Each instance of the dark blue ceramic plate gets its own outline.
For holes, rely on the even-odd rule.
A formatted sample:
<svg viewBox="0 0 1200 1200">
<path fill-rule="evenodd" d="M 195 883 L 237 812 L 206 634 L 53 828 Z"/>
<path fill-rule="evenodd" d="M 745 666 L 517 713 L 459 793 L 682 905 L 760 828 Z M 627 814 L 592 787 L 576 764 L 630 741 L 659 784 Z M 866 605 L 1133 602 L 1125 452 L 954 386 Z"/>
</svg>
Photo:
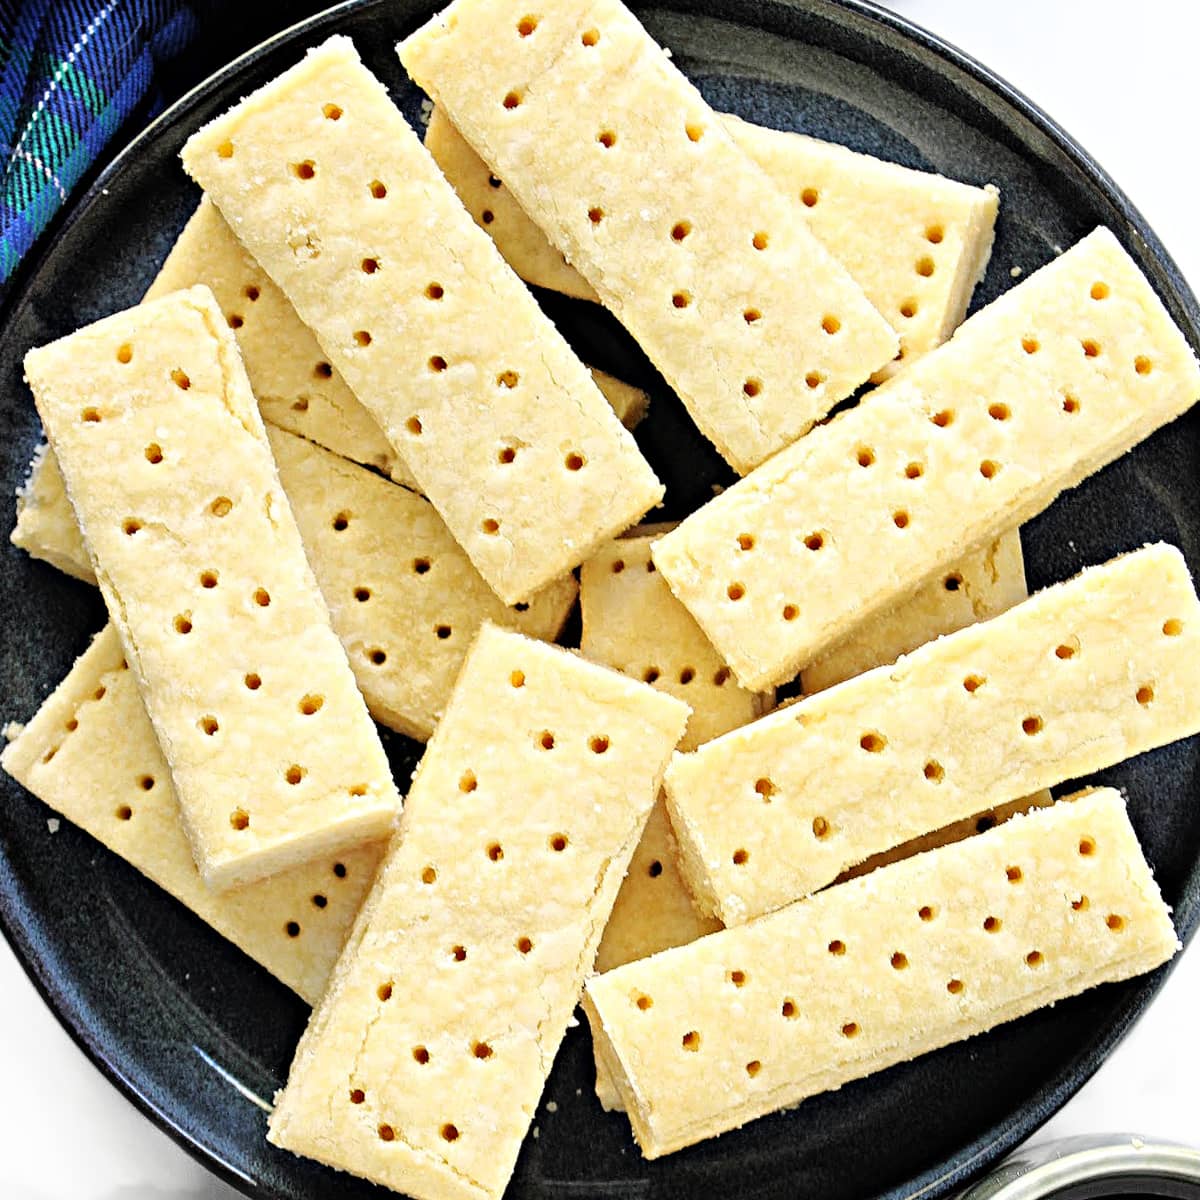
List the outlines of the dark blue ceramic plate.
<svg viewBox="0 0 1200 1200">
<path fill-rule="evenodd" d="M 152 885 L 71 826 L 50 837 L 46 809 L 6 778 L 0 779 L 0 916 L 19 957 L 67 1029 L 121 1089 L 198 1158 L 251 1195 L 291 1200 L 379 1195 L 374 1188 L 277 1151 L 264 1142 L 264 1114 L 246 1095 L 270 1096 L 281 1083 L 306 1014 L 301 1002 Z M 1011 286 L 1010 267 L 1032 270 L 1101 222 L 1112 227 L 1148 274 L 1177 321 L 1197 344 L 1197 304 L 1152 232 L 1093 161 L 1025 100 L 970 60 L 872 6 L 828 0 L 666 0 L 665 6 L 634 5 L 714 105 L 768 125 L 807 132 L 910 165 L 1001 188 L 1003 201 L 992 265 L 977 304 Z M 586 1028 L 570 1032 L 546 1089 L 538 1140 L 528 1140 L 509 1195 L 513 1197 L 822 1197 L 943 1195 L 992 1162 L 1045 1119 L 1088 1078 L 1161 984 L 1162 974 L 1105 988 L 660 1161 L 647 1164 L 633 1147 L 624 1117 L 603 1114 L 592 1093 L 593 1068 Z M 176 161 L 188 134 L 335 30 L 349 34 L 413 120 L 420 96 L 403 78 L 392 45 L 429 14 L 428 0 L 358 0 L 298 27 L 241 59 L 168 112 L 122 155 L 85 198 L 13 297 L 0 338 L 0 496 L 12 496 L 38 438 L 37 418 L 20 378 L 24 350 L 137 301 L 198 197 Z M 1024 531 L 1030 583 L 1037 588 L 1153 538 L 1177 543 L 1200 570 L 1200 440 L 1194 415 L 1176 423 L 1057 503 Z M 5 546 L 0 586 L 3 717 L 27 718 L 105 619 L 97 594 Z M 1184 936 L 1200 917 L 1198 748 L 1193 740 L 1107 772 L 1103 780 L 1126 789 L 1136 827 Z M 669 485 L 669 506 L 676 515 L 694 508 L 726 474 L 670 393 L 621 331 L 593 307 L 546 297 L 547 306 L 589 360 L 649 387 L 655 398 L 639 439 Z M 398 778 L 405 778 L 420 748 L 400 737 L 387 739 Z"/>
</svg>

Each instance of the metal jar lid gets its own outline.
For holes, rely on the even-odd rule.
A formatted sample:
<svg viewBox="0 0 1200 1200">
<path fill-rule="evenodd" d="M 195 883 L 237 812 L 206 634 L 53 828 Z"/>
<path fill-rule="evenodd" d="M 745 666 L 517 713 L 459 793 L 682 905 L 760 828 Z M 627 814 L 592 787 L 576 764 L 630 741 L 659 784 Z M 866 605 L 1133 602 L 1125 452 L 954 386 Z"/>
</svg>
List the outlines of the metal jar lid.
<svg viewBox="0 0 1200 1200">
<path fill-rule="evenodd" d="M 1067 1138 L 1023 1149 L 1005 1161 L 997 1170 L 961 1194 L 960 1200 L 1044 1200 L 1049 1197 L 1080 1198 L 1141 1195 L 1189 1200 L 1200 1200 L 1200 1150 L 1169 1142 L 1157 1142 L 1135 1135 L 1102 1135 Z"/>
</svg>

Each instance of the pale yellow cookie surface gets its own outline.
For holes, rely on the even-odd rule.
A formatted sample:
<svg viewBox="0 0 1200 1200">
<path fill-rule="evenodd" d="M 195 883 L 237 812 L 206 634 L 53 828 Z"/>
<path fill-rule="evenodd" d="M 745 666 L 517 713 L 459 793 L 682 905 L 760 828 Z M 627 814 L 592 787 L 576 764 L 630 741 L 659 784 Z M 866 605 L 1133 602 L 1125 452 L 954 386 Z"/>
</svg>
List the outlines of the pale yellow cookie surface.
<svg viewBox="0 0 1200 1200">
<path fill-rule="evenodd" d="M 264 420 L 363 464 L 375 467 L 409 487 L 416 481 L 389 444 L 377 422 L 350 391 L 290 302 L 240 242 L 209 197 L 205 196 L 177 240 L 144 299 L 151 299 L 197 284 L 209 286 L 236 338 L 250 382 Z"/>
<path fill-rule="evenodd" d="M 1098 984 L 1141 974 L 1169 959 L 1179 946 L 1170 917 L 1141 852 L 1118 792 L 1105 788 L 1006 823 L 993 831 L 890 866 L 745 925 L 592 978 L 584 1002 L 605 1061 L 612 1070 L 644 1155 L 658 1157 L 824 1091 L 980 1032 Z"/>
<path fill-rule="evenodd" d="M 898 661 L 832 687 L 673 760 L 666 779 L 669 813 L 681 846 L 685 874 L 701 906 L 730 925 L 779 907 L 828 884 L 849 866 L 920 835 L 1047 786 L 1080 777 L 1198 731 L 1200 714 L 1193 699 L 1200 684 L 1200 607 L 1183 556 L 1173 547 L 1158 544 L 1126 555 L 1037 594 L 1004 614 L 930 643 Z"/>
<path fill-rule="evenodd" d="M 302 62 L 196 133 L 183 149 L 183 163 L 313 331 L 334 367 L 373 416 L 483 577 L 507 604 L 521 602 L 585 558 L 592 546 L 629 526 L 662 498 L 663 488 L 577 357 L 469 215 L 381 84 L 362 64 L 348 38 L 333 37 L 307 55 Z"/>
<path fill-rule="evenodd" d="M 384 850 L 381 842 L 279 873 L 258 883 L 217 895 L 200 878 L 181 822 L 170 773 L 152 729 L 114 627 L 106 626 L 14 741 L 0 755 L 1 767 L 53 810 L 72 821 L 156 883 L 312 1005 L 321 994 Z"/>
<path fill-rule="evenodd" d="M 355 927 L 348 949 L 300 1045 L 270 1121 L 270 1141 L 420 1198 L 450 1196 L 499 1197 L 505 1188 L 624 872 L 655 798 L 663 767 L 686 724 L 686 705 L 561 650 L 486 625 L 472 648 L 446 712 L 414 777 L 400 831 Z"/>
<path fill-rule="evenodd" d="M 387 834 L 400 802 L 383 750 L 309 567 L 232 334 L 207 288 L 194 288 L 119 313 L 26 355 L 25 369 L 104 596 L 171 771 L 185 825 L 201 873 L 208 885 L 226 889 Z"/>
<path fill-rule="evenodd" d="M 880 372 L 885 375 L 944 341 L 964 317 L 973 289 L 985 272 L 991 248 L 999 198 L 995 189 L 974 187 L 923 171 L 916 171 L 799 134 L 764 128 L 726 114 L 719 117 L 736 143 L 802 211 L 807 224 L 900 335 L 901 357 Z M 594 289 L 564 259 L 442 111 L 433 109 L 424 142 L 476 220 L 489 233 L 508 262 L 529 283 L 579 298 L 597 300 Z"/>
</svg>

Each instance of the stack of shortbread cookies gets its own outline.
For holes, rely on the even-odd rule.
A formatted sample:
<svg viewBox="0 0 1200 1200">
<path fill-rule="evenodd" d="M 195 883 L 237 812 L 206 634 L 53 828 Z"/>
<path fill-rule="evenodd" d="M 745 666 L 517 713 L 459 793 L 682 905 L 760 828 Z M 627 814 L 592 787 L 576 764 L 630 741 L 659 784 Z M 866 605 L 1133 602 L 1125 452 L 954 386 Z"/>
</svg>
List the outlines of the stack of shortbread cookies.
<svg viewBox="0 0 1200 1200">
<path fill-rule="evenodd" d="M 1029 598 L 1017 527 L 1197 401 L 1200 367 L 1149 284 L 1110 231 L 1099 229 L 963 322 L 991 249 L 998 194 L 715 113 L 619 0 L 564 0 L 536 12 L 507 0 L 458 0 L 398 46 L 403 66 L 435 103 L 423 143 L 345 38 L 335 37 L 189 139 L 181 157 L 205 194 L 143 303 L 29 353 L 25 371 L 48 438 L 19 499 L 14 543 L 101 589 L 111 621 L 3 754 L 3 767 L 34 794 L 139 868 L 315 1006 L 266 1130 L 272 1143 L 420 1198 L 500 1198 L 577 1003 L 590 1018 L 601 1101 L 627 1113 L 642 1153 L 654 1158 L 1097 985 L 1152 970 L 1174 955 L 1178 939 L 1117 792 L 1100 787 L 1055 800 L 1048 790 L 1200 730 L 1200 604 L 1181 552 L 1164 544 L 1139 547 Z M 526 284 L 603 305 L 624 325 L 740 480 L 675 526 L 643 522 L 665 492 L 635 441 L 647 394 L 583 364 Z M 372 719 L 429 745 L 402 802 Z M 553 646 L 578 600 L 583 618 L 578 650 Z M 801 696 L 777 704 L 775 690 L 799 678 Z"/>
</svg>

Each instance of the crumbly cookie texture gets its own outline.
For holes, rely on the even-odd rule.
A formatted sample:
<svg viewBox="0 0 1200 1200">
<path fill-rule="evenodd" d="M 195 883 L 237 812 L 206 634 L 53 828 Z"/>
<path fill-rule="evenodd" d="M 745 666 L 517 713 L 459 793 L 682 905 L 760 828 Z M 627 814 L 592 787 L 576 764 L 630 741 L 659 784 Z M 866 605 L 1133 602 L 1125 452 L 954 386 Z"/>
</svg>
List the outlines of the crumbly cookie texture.
<svg viewBox="0 0 1200 1200">
<path fill-rule="evenodd" d="M 631 525 L 662 499 L 663 488 L 584 366 L 469 215 L 381 84 L 362 64 L 348 38 L 335 37 L 308 53 L 302 62 L 193 135 L 183 149 L 184 166 L 212 198 L 236 234 L 290 300 L 325 350 L 328 360 L 372 415 L 482 575 L 506 604 L 521 602 L 585 558 L 593 546 Z"/>
<path fill-rule="evenodd" d="M 199 283 L 210 287 L 238 343 L 255 398 L 265 421 L 308 439 L 354 461 L 377 468 L 406 486 L 416 487 L 415 479 L 387 440 L 374 417 L 361 404 L 328 359 L 317 340 L 280 289 L 237 238 L 210 197 L 205 195 L 180 235 L 144 298 L 149 300 Z"/>
<path fill-rule="evenodd" d="M 1157 544 L 1087 570 L 1071 581 L 1051 587 L 993 619 L 942 638 L 899 660 L 816 694 L 674 760 L 665 779 L 669 812 L 682 849 L 685 874 L 702 907 L 732 925 L 809 894 L 865 858 L 993 806 L 1093 772 L 1200 730 L 1200 713 L 1194 699 L 1200 680 L 1200 606 L 1183 557 L 1176 548 Z"/>
<path fill-rule="evenodd" d="M 192 850 L 207 885 L 219 889 L 232 887 L 387 835 L 400 807 L 387 760 L 307 561 L 232 333 L 208 289 L 195 287 L 117 314 L 26 355 L 25 369 L 103 595 L 171 771 Z"/>
<path fill-rule="evenodd" d="M 181 820 L 171 778 L 113 624 L 103 628 L 63 681 L 0 756 L 0 766 L 50 808 L 77 825 L 151 879 L 311 1004 L 320 996 L 384 851 L 381 841 L 281 872 L 261 882 L 220 894 L 212 892 L 199 876 Z"/>
<path fill-rule="evenodd" d="M 1089 988 L 1149 971 L 1171 958 L 1180 945 L 1118 792 L 1101 789 L 1009 821 L 989 832 L 879 870 L 744 925 L 591 978 L 583 1002 L 604 1060 L 610 1068 L 645 1156 L 658 1157 L 829 1089 L 973 1035 Z"/>
<path fill-rule="evenodd" d="M 650 544 L 659 529 L 641 527 L 603 547 L 581 570 L 582 655 L 686 701 L 693 710 L 680 746 L 689 749 L 759 716 L 772 699 L 741 690 L 686 611 L 675 600 L 650 561 Z M 680 873 L 677 847 L 661 798 L 653 809 L 605 927 L 595 965 L 600 972 L 669 947 L 684 944 L 721 927 L 719 922 L 698 912 Z M 614 1087 L 598 1063 L 597 1094 L 609 1110 L 620 1103 Z"/>
<path fill-rule="evenodd" d="M 334 453 L 268 424 L 267 436 L 313 572 L 370 713 L 383 724 L 422 741 L 429 739 L 472 638 L 485 620 L 549 641 L 556 638 L 571 610 L 578 588 L 568 573 L 516 608 L 505 607 L 476 571 L 430 504 L 425 499 Z M 94 584 L 95 577 L 52 450 L 36 456 L 11 541 L 29 553 Z"/>
<path fill-rule="evenodd" d="M 900 602 L 965 556 L 1044 509 L 1057 495 L 1107 464 L 1192 405 L 1200 394 L 1200 366 L 1151 286 L 1108 229 L 1099 229 L 966 321 L 952 339 L 697 511 L 654 546 L 654 562 L 742 683 L 752 689 L 781 683 L 818 658 L 859 624 Z"/>
<path fill-rule="evenodd" d="M 36 449 L 25 481 L 16 496 L 16 522 L 10 534 L 10 542 L 31 555 L 82 581 L 95 584 L 95 575 L 56 460 L 48 444 L 43 443 Z"/>
<path fill-rule="evenodd" d="M 718 117 L 738 145 L 796 205 L 814 234 L 855 279 L 873 305 L 900 335 L 900 355 L 875 375 L 876 380 L 891 374 L 947 339 L 964 317 L 975 285 L 984 277 L 990 256 L 1000 195 L 993 186 L 975 187 L 923 171 L 913 170 L 800 134 L 764 128 L 724 114 Z M 510 191 L 475 152 L 440 108 L 433 108 L 424 142 L 478 223 L 487 231 L 515 271 L 531 284 L 583 299 L 598 300 L 595 292 L 523 210 Z"/>
<path fill-rule="evenodd" d="M 735 469 L 744 473 L 797 438 L 899 352 L 897 334 L 803 220 L 795 202 L 739 147 L 719 118 L 620 0 L 568 0 L 534 14 L 515 0 L 457 0 L 397 47 L 402 62 L 555 246 L 629 330 L 683 401 L 697 425 Z"/>
<path fill-rule="evenodd" d="M 961 559 L 918 589 L 909 599 L 858 626 L 849 636 L 800 673 L 803 693 L 815 693 L 877 666 L 887 664 L 938 637 L 1000 614 L 1028 597 L 1019 530 L 1011 529 L 983 548 Z"/>
<path fill-rule="evenodd" d="M 328 990 L 304 1036 L 269 1123 L 271 1142 L 418 1198 L 502 1196 L 634 847 L 654 801 L 664 765 L 686 724 L 687 705 L 567 652 L 485 625 L 471 651 L 446 712 L 414 777 L 400 830 L 361 913 Z"/>
<path fill-rule="evenodd" d="M 703 635 L 668 591 L 649 558 L 649 544 L 665 527 L 621 537 L 586 564 L 581 574 L 582 654 L 639 678 L 655 674 L 654 684 L 688 700 L 695 707 L 679 749 L 689 751 L 759 715 L 750 695 L 737 688 L 728 669 L 720 665 Z M 881 618 L 803 677 L 809 692 L 894 660 L 925 642 L 1006 610 L 1027 596 L 1019 535 L 1011 530 L 984 553 L 972 557 L 885 618 Z M 596 965 L 601 972 L 674 946 L 686 944 L 722 926 L 715 918 L 701 915 L 680 870 L 677 843 L 661 800 L 648 822 L 602 939 Z M 1053 799 L 1047 789 L 947 825 L 877 854 L 845 871 L 839 881 L 968 836 Z M 596 1093 L 608 1111 L 623 1107 L 615 1086 L 597 1055 Z"/>
</svg>

